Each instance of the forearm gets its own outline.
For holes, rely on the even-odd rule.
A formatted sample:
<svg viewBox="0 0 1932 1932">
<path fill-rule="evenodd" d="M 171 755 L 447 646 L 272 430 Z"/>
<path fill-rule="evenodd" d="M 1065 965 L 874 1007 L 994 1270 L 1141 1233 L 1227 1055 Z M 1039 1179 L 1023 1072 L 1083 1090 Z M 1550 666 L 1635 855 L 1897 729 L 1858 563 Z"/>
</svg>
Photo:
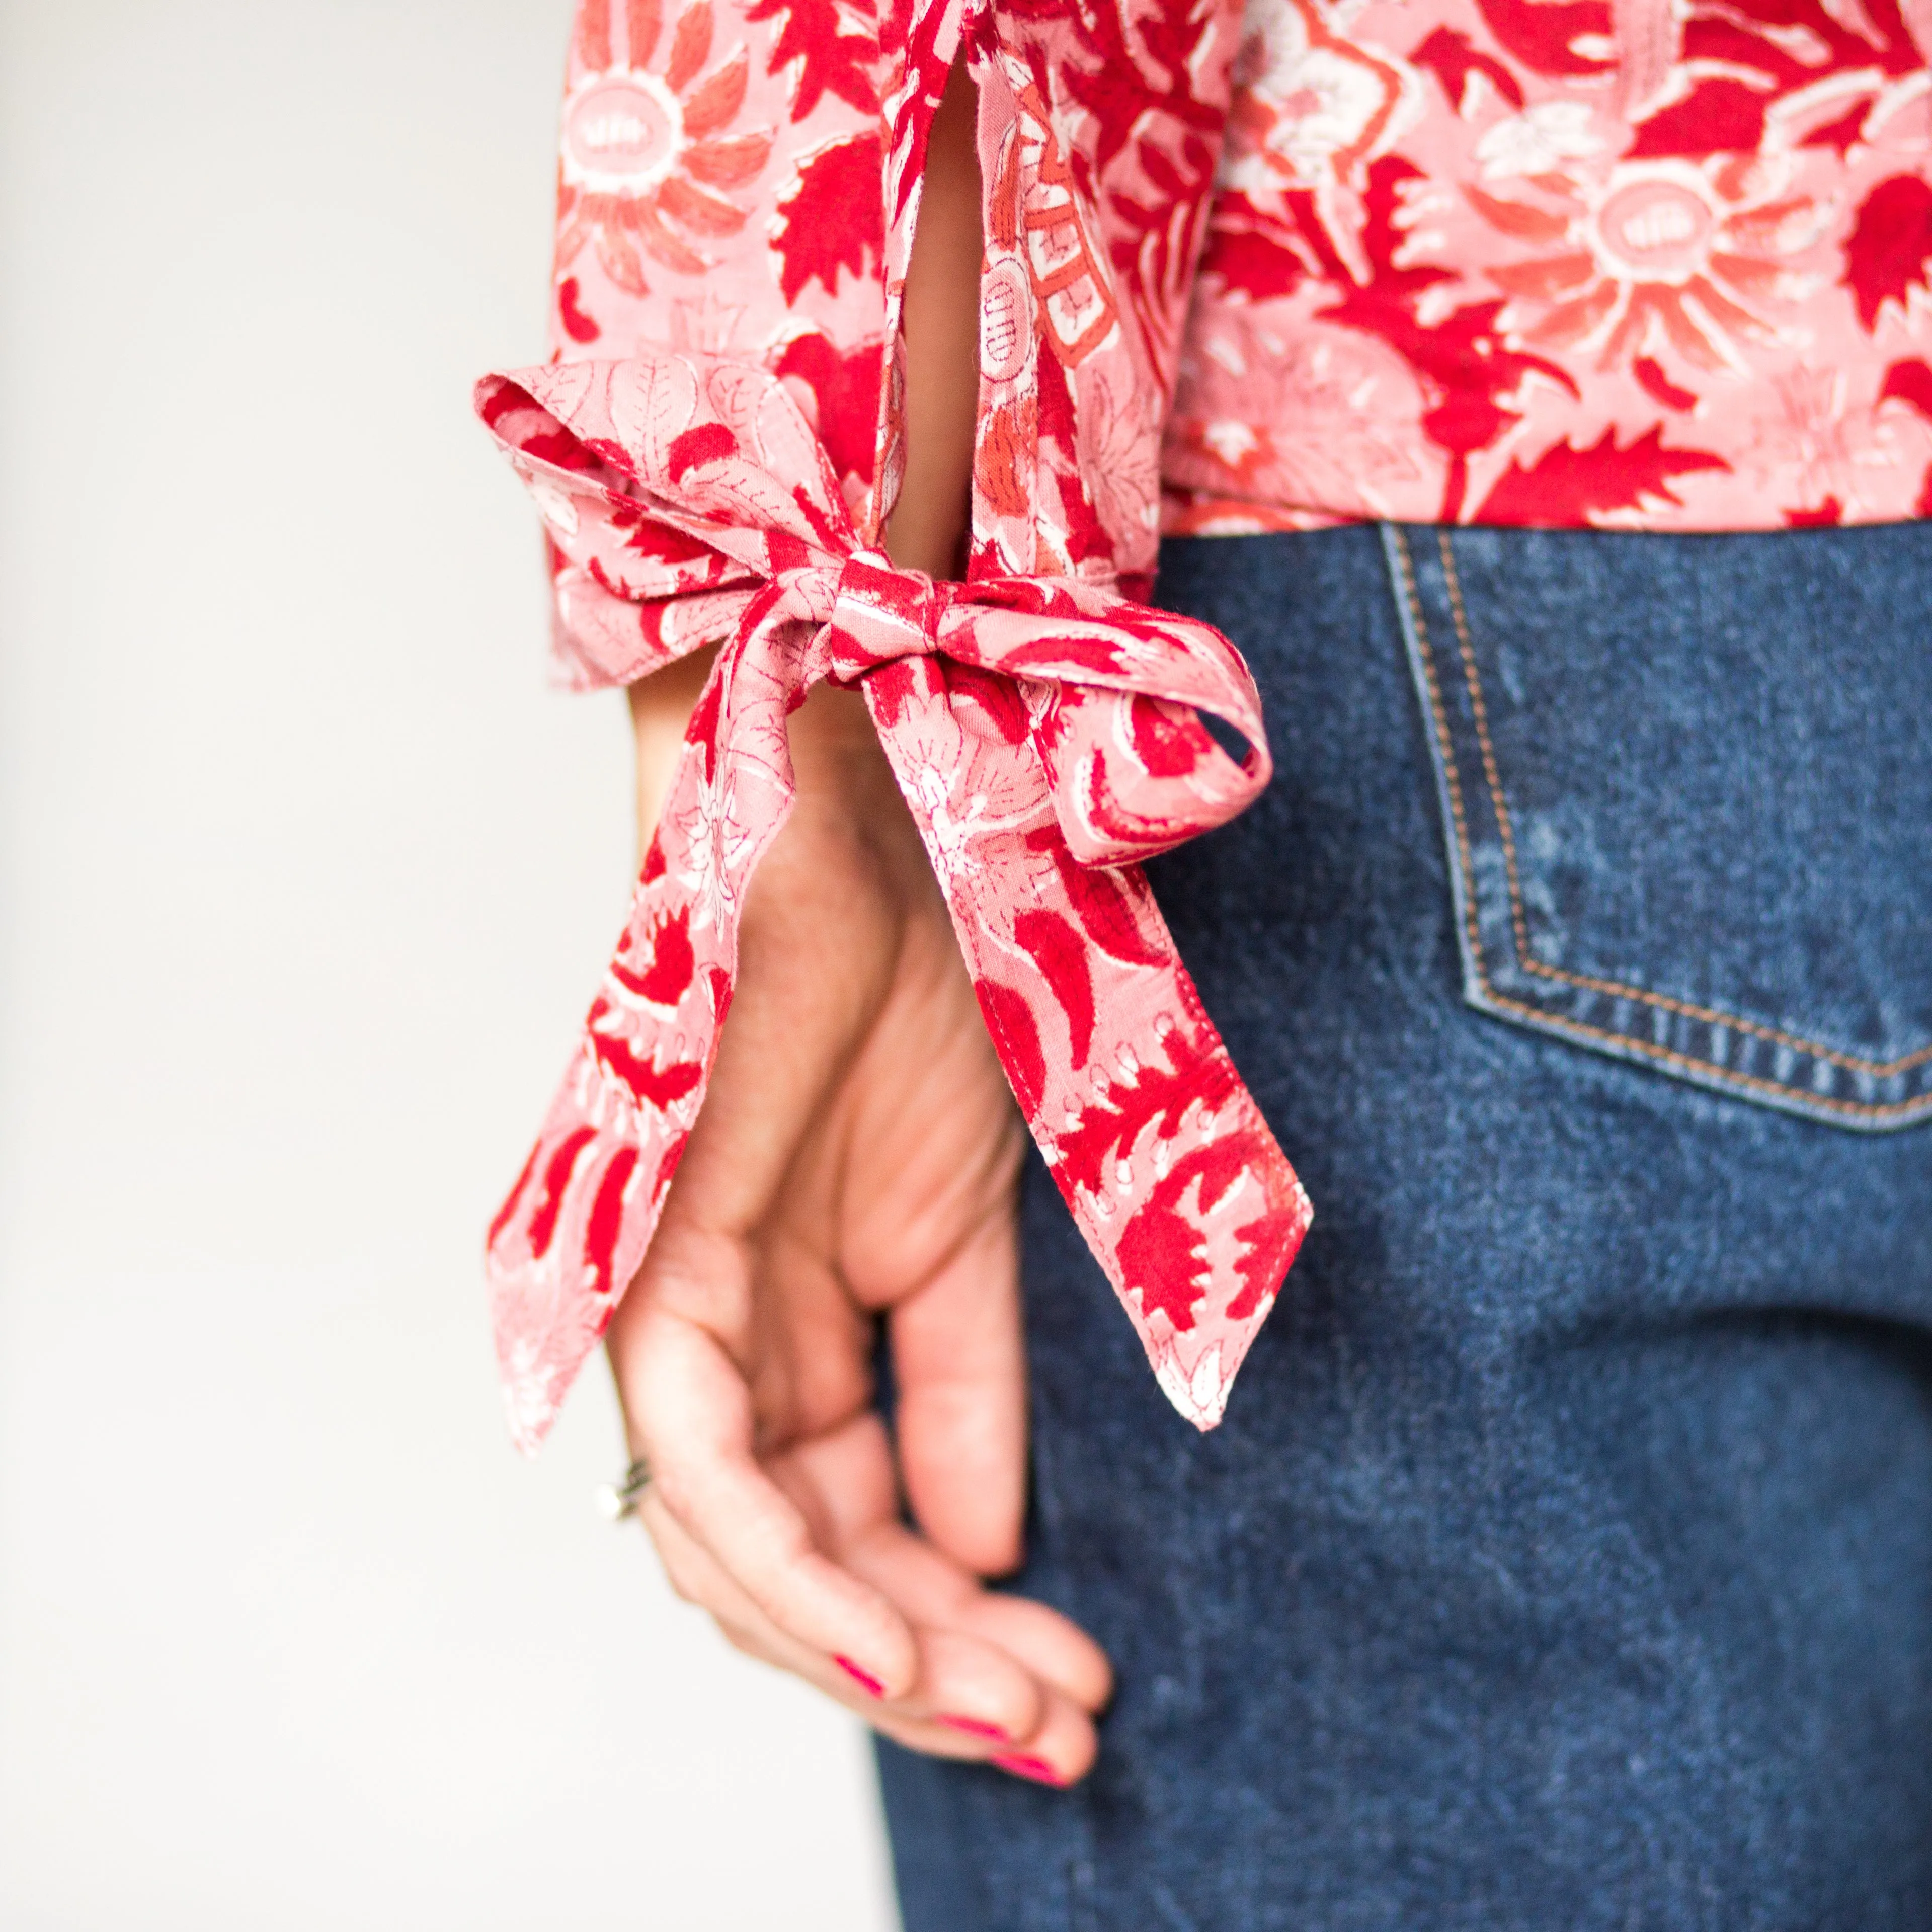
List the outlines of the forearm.
<svg viewBox="0 0 1932 1932">
<path fill-rule="evenodd" d="M 978 398 L 978 290 L 982 254 L 982 190 L 976 151 L 976 93 L 962 60 L 955 67 L 932 125 L 916 229 L 908 270 L 902 320 L 906 346 L 906 467 L 900 494 L 886 524 L 885 546 L 893 562 L 938 578 L 964 577 L 970 524 L 971 472 Z"/>
</svg>

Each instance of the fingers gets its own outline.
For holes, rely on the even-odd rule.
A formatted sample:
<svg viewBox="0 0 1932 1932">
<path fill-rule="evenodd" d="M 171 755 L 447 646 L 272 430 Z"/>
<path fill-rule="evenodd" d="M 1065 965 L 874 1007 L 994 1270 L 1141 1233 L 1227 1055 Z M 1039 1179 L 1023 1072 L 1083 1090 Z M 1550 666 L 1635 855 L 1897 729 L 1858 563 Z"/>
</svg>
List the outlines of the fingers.
<svg viewBox="0 0 1932 1932">
<path fill-rule="evenodd" d="M 1106 1659 L 1080 1631 L 1046 1606 L 989 1597 L 977 1580 L 1018 1562 L 1024 1492 L 1024 1391 L 1012 1208 L 1022 1133 L 908 818 L 905 854 L 886 834 L 904 818 L 814 799 L 802 785 L 799 808 L 747 897 L 737 994 L 706 1100 L 646 1261 L 610 1329 L 610 1354 L 633 1444 L 656 1472 L 641 1511 L 679 1591 L 712 1612 L 734 1644 L 814 1683 L 912 1748 L 998 1762 L 1017 1774 L 1062 1783 L 1084 1774 L 1095 1752 L 1094 1717 L 1110 1688 Z M 868 1404 L 874 1317 L 894 1321 L 908 1494 L 932 1541 L 904 1528 L 892 1444 Z"/>
<path fill-rule="evenodd" d="M 919 1670 L 914 1682 L 898 1696 L 876 1694 L 833 1658 L 802 1644 L 763 1610 L 670 1513 L 654 1489 L 646 1492 L 640 1513 L 678 1594 L 710 1613 L 734 1648 L 804 1678 L 908 1748 L 944 1757 L 984 1761 L 1018 1776 L 1059 1786 L 1076 1782 L 1090 1768 L 1098 1747 L 1091 1714 L 1061 1689 L 1030 1674 L 996 1646 L 955 1630 L 915 1623 Z M 962 1588 L 977 1588 L 962 1576 Z"/>
<path fill-rule="evenodd" d="M 772 1478 L 796 1500 L 827 1550 L 856 1577 L 878 1590 L 916 1627 L 958 1631 L 992 1645 L 1090 1713 L 1102 1708 L 1112 1692 L 1112 1670 L 1103 1650 L 1070 1618 L 1045 1604 L 986 1591 L 970 1567 L 900 1522 L 890 1490 L 891 1445 L 879 1417 L 868 1412 L 838 1431 L 790 1449 L 770 1462 Z"/>
<path fill-rule="evenodd" d="M 1006 1574 L 1021 1562 L 1026 1480 L 1025 1369 L 1018 1276 L 1017 1234 L 1011 1211 L 1003 1204 L 923 1288 L 892 1310 L 890 1330 L 898 1402 L 895 1425 L 907 1497 L 916 1520 L 937 1546 L 980 1575 Z"/>
<path fill-rule="evenodd" d="M 992 1645 L 1090 1714 L 1102 1710 L 1112 1694 L 1112 1672 L 1106 1654 L 1088 1635 L 1063 1613 L 1037 1600 L 988 1591 L 969 1573 L 924 1540 L 896 1522 L 884 1523 L 840 1554 L 853 1571 L 887 1596 L 915 1627 L 945 1628 Z"/>
<path fill-rule="evenodd" d="M 767 1474 L 752 1454 L 754 1424 L 749 1392 L 742 1375 L 715 1336 L 679 1317 L 645 1306 L 627 1326 L 622 1345 L 611 1352 L 634 1444 L 653 1469 L 653 1508 L 675 1521 L 766 1620 L 822 1660 L 841 1656 L 892 1695 L 909 1688 L 918 1676 L 917 1647 L 908 1622 L 886 1596 L 825 1555 L 802 1509 Z M 864 1480 L 874 1509 L 891 1508 L 890 1466 Z"/>
<path fill-rule="evenodd" d="M 891 1442 L 878 1416 L 868 1408 L 760 1459 L 752 1386 L 724 1340 L 642 1280 L 613 1326 L 610 1354 L 633 1442 L 657 1472 L 642 1511 L 680 1593 L 710 1611 L 735 1646 L 813 1682 L 910 1748 L 992 1762 L 1016 1775 L 1061 1784 L 1085 1774 L 1096 1750 L 1093 1718 L 1108 1688 L 1106 1661 L 1088 1639 L 1055 1611 L 987 1596 L 971 1571 L 901 1525 Z M 704 1270 L 716 1282 L 746 1262 L 706 1244 Z M 1010 1466 L 1010 1520 L 1017 1525 L 1021 1474 Z M 672 1266 L 669 1254 L 656 1256 L 651 1274 Z M 1001 1371 L 1017 1391 L 1018 1364 Z"/>
</svg>

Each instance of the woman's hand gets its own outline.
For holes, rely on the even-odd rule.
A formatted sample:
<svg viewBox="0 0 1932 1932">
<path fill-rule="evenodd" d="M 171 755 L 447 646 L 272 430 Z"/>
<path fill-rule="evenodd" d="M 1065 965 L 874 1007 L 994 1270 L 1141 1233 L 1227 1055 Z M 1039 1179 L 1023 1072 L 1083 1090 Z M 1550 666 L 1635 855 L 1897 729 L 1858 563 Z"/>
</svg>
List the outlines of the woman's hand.
<svg viewBox="0 0 1932 1932">
<path fill-rule="evenodd" d="M 1019 1562 L 1025 1484 L 1025 1410 L 1014 1198 L 1024 1132 L 985 1032 L 938 886 L 859 698 L 821 689 L 791 721 L 799 803 L 754 878 L 740 933 L 740 976 L 709 1091 L 645 1263 L 613 1324 L 608 1344 L 633 1449 L 655 1472 L 641 1511 L 679 1593 L 711 1612 L 734 1645 L 818 1684 L 903 1744 L 944 1756 L 990 1758 L 1018 1774 L 1065 1784 L 1089 1768 L 1110 1671 L 1098 1647 L 1058 1612 L 983 1588 Z M 667 723 L 688 701 L 656 678 L 637 694 L 642 812 L 652 818 L 667 768 Z M 893 1355 L 897 1451 L 872 1403 L 875 1323 L 884 1318 Z M 917 1529 L 902 1522 L 901 1484 Z"/>
<path fill-rule="evenodd" d="M 676 1588 L 712 1614 L 735 1646 L 818 1684 L 903 1744 L 940 1755 L 989 1759 L 1017 1774 L 1064 1784 L 1088 1769 L 1111 1673 L 1102 1652 L 1058 1612 L 982 1586 L 1020 1561 L 1026 1470 L 1024 1369 L 1018 1288 L 1015 1190 L 1024 1138 L 925 855 L 860 698 L 820 688 L 790 722 L 798 803 L 753 878 L 740 928 L 739 980 L 707 1094 L 644 1264 L 614 1322 L 608 1345 L 633 1448 L 655 1472 L 640 1508 Z M 957 67 L 934 121 L 905 302 L 907 470 L 886 542 L 896 562 L 945 577 L 962 566 L 974 436 L 980 201 L 972 86 Z M 641 829 L 649 836 L 706 666 L 687 661 L 633 689 Z M 874 1406 L 873 1348 L 881 1316 L 892 1348 L 897 1450 Z"/>
</svg>

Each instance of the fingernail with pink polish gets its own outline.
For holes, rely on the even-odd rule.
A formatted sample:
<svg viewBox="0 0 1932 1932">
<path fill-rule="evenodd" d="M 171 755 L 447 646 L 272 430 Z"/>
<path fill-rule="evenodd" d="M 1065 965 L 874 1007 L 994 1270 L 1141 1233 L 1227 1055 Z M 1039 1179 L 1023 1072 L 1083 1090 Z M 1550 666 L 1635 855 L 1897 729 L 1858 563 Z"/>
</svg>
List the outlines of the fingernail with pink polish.
<svg viewBox="0 0 1932 1932">
<path fill-rule="evenodd" d="M 993 1741 L 1004 1741 L 1008 1735 L 1001 1727 L 982 1720 L 960 1715 L 939 1714 L 935 1721 L 969 1736 Z"/>
<path fill-rule="evenodd" d="M 1057 1788 L 1063 1788 L 1067 1781 L 1049 1764 L 1040 1758 L 1025 1755 L 1010 1754 L 994 1756 L 991 1761 L 996 1766 L 1013 1774 Z"/>
<path fill-rule="evenodd" d="M 875 1698 L 883 1698 L 885 1694 L 883 1683 L 849 1658 L 842 1654 L 835 1654 L 832 1660 L 838 1666 L 871 1696 Z"/>
</svg>

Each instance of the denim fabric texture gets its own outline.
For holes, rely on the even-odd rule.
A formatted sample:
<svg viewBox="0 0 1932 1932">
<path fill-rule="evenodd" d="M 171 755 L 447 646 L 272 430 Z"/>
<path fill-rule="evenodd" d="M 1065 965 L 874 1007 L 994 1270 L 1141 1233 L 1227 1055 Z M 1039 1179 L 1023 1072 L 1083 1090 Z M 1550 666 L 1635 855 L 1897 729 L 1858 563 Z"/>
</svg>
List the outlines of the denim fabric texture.
<svg viewBox="0 0 1932 1932">
<path fill-rule="evenodd" d="M 1833 1116 L 1816 1098 L 1883 1106 L 1924 1090 L 1870 1071 L 1932 1040 L 1932 524 L 1703 538 L 1462 530 L 1370 530 L 1170 543 L 1158 601 L 1221 626 L 1262 682 L 1278 775 L 1248 815 L 1159 865 L 1155 884 L 1205 1002 L 1316 1202 L 1316 1223 L 1216 1433 L 1198 1437 L 1169 1411 L 1042 1170 L 1030 1172 L 1023 1208 L 1035 1479 L 1024 1589 L 1063 1605 L 1108 1647 L 1120 1678 L 1094 1775 L 1067 1793 L 880 1748 L 907 1932 L 1791 1932 L 1932 1927 L 1932 1126 Z M 1490 763 L 1516 839 L 1516 909 L 1468 686 L 1472 659 L 1487 699 Z M 1515 951 L 1543 964 L 1622 990 L 1544 980 Z M 1464 788 L 1460 842 L 1446 773 Z"/>
<path fill-rule="evenodd" d="M 1385 535 L 1445 814 L 1467 998 L 1478 1006 L 1677 1076 L 1849 1127 L 1886 1131 L 1932 1118 L 1932 934 L 1928 934 L 1927 826 L 1932 826 L 1932 596 L 1886 567 L 1901 542 L 1895 527 L 1836 532 L 1815 544 L 1654 544 L 1646 536 L 1389 529 Z M 1767 557 L 1802 556 L 1802 572 L 1768 572 Z"/>
</svg>

